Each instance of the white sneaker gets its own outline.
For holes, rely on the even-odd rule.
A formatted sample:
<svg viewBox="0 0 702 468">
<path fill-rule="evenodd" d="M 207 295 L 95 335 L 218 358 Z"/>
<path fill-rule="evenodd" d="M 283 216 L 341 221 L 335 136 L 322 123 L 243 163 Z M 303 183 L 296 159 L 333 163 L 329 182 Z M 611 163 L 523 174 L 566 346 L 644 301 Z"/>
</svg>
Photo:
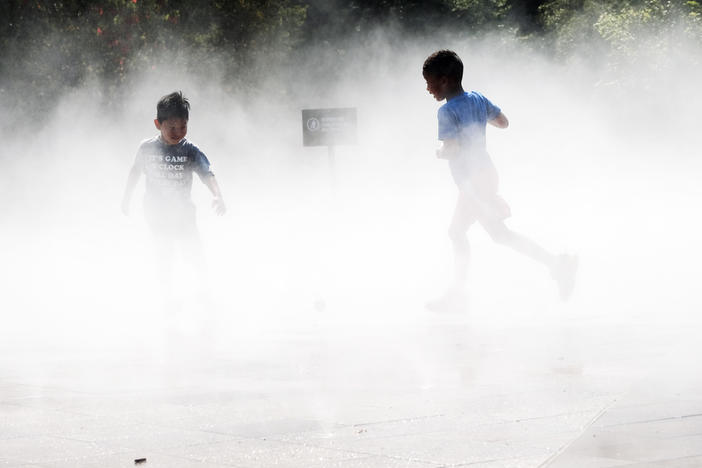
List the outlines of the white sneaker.
<svg viewBox="0 0 702 468">
<path fill-rule="evenodd" d="M 551 274 L 557 284 L 559 292 L 560 298 L 564 301 L 568 300 L 572 294 L 575 284 L 575 279 L 578 267 L 578 256 L 566 254 L 562 254 L 557 257 L 557 259 L 551 270 Z"/>
</svg>

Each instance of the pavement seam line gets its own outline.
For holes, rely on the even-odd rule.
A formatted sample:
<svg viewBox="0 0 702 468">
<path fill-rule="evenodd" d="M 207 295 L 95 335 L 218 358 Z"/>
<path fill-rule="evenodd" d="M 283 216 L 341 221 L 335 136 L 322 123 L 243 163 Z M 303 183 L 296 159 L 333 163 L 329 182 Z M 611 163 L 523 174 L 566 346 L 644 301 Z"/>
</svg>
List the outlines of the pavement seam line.
<svg viewBox="0 0 702 468">
<path fill-rule="evenodd" d="M 562 454 L 577 441 L 581 439 L 584 434 L 617 402 L 617 399 L 614 399 L 604 407 L 593 417 L 589 423 L 587 423 L 578 436 L 568 443 L 565 444 L 558 450 L 538 466 L 538 468 L 545 468 L 554 462 L 556 458 Z"/>
</svg>

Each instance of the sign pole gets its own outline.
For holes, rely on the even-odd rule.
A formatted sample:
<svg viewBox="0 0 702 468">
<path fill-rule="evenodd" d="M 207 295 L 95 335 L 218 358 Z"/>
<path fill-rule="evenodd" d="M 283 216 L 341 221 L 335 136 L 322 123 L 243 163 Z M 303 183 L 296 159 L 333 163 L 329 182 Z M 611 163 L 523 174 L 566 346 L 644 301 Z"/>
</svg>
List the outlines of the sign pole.
<svg viewBox="0 0 702 468">
<path fill-rule="evenodd" d="M 326 239 L 321 243 L 322 252 L 327 251 L 320 260 L 320 266 L 322 277 L 322 294 L 315 301 L 314 306 L 320 312 L 324 311 L 326 306 L 324 296 L 334 292 L 335 284 L 334 265 L 338 259 L 336 255 L 338 248 L 336 201 L 336 171 L 335 152 L 337 145 L 354 145 L 357 141 L 357 117 L 355 108 L 328 108 L 326 109 L 302 109 L 303 146 L 326 146 L 329 178 L 329 194 L 326 200 L 326 209 L 323 214 Z"/>
<path fill-rule="evenodd" d="M 328 148 L 328 161 L 330 176 L 332 190 L 334 191 L 336 187 L 335 164 L 335 146 L 329 144 Z"/>
</svg>

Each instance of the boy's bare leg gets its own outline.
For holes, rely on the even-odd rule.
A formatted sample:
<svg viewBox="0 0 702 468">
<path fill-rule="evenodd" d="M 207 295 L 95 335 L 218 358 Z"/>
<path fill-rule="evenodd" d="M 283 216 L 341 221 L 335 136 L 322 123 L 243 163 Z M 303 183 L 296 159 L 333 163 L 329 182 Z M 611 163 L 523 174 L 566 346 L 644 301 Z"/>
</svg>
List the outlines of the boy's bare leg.
<svg viewBox="0 0 702 468">
<path fill-rule="evenodd" d="M 478 196 L 472 184 L 466 183 L 461 188 L 455 218 L 460 220 L 461 213 L 472 213 L 479 219 L 481 224 L 495 242 L 510 247 L 514 250 L 546 266 L 557 283 L 561 299 L 567 299 L 573 290 L 576 270 L 577 270 L 577 257 L 570 255 L 554 255 L 532 240 L 523 235 L 512 230 L 504 223 L 504 215 L 509 213 L 508 206 L 506 212 L 500 203 L 486 202 Z"/>
<path fill-rule="evenodd" d="M 453 284 L 443 296 L 426 304 L 427 309 L 438 311 L 462 311 L 467 307 L 466 288 L 470 258 L 470 245 L 467 236 L 467 231 L 476 219 L 469 205 L 464 198 L 459 195 L 448 232 L 452 245 L 454 257 L 454 277 Z"/>
<path fill-rule="evenodd" d="M 211 295 L 209 273 L 203 244 L 197 227 L 193 226 L 193 230 L 188 230 L 182 239 L 180 245 L 184 263 L 188 271 L 188 280 L 192 286 L 191 295 L 188 299 L 189 314 L 192 319 L 193 330 L 197 331 L 203 339 L 203 344 L 209 345 L 213 334 L 217 328 L 217 317 L 215 303 Z"/>
<path fill-rule="evenodd" d="M 551 270 L 554 267 L 557 257 L 529 238 L 510 229 L 503 220 L 492 220 L 488 221 L 481 221 L 481 223 L 494 242 L 510 247 L 514 250 L 544 265 Z"/>
<path fill-rule="evenodd" d="M 177 218 L 178 246 L 186 271 L 183 272 L 190 286 L 189 292 L 195 294 L 195 305 L 199 308 L 209 301 L 209 296 L 208 291 L 209 285 L 209 281 L 203 246 L 197 224 L 196 213 L 195 206 L 191 203 L 182 206 L 182 210 Z"/>
<path fill-rule="evenodd" d="M 457 206 L 457 211 L 454 217 L 459 215 L 458 210 L 474 213 L 490 236 L 495 242 L 508 246 L 521 253 L 551 268 L 555 263 L 556 257 L 531 240 L 507 227 L 504 221 L 504 217 L 509 215 L 509 209 L 504 210 L 493 201 L 480 196 L 478 188 L 472 181 L 468 180 L 461 184 L 459 192 L 459 200 Z M 494 187 L 496 191 L 496 182 Z"/>
<path fill-rule="evenodd" d="M 510 247 L 516 251 L 546 266 L 557 283 L 560 295 L 563 300 L 568 299 L 571 294 L 574 287 L 575 277 L 578 265 L 578 260 L 576 256 L 567 254 L 555 255 L 549 252 L 538 244 L 530 239 L 512 230 L 501 220 L 481 220 L 481 223 L 493 240 L 498 243 Z"/>
<path fill-rule="evenodd" d="M 174 307 L 175 302 L 174 297 L 173 279 L 174 273 L 174 252 L 175 246 L 173 240 L 164 235 L 154 235 L 153 240 L 154 244 L 156 281 L 158 285 L 158 291 L 164 312 L 170 313 Z"/>
<path fill-rule="evenodd" d="M 451 241 L 454 257 L 454 281 L 452 289 L 459 290 L 463 290 L 466 286 L 470 261 L 470 246 L 467 235 L 468 230 L 476 219 L 474 215 L 469 202 L 459 194 L 449 230 L 448 234 Z"/>
<path fill-rule="evenodd" d="M 197 293 L 202 299 L 208 295 L 209 287 L 209 280 L 207 267 L 202 242 L 200 238 L 199 233 L 196 231 L 182 240 L 182 245 L 183 259 L 193 276 L 193 284 L 196 288 Z"/>
</svg>

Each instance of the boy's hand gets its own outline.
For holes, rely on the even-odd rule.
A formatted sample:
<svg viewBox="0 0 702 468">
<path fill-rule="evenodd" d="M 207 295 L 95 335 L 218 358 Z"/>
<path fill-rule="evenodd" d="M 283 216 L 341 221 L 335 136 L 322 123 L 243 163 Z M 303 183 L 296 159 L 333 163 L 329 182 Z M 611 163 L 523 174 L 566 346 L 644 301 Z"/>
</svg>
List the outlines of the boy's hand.
<svg viewBox="0 0 702 468">
<path fill-rule="evenodd" d="M 220 216 L 224 215 L 226 211 L 226 206 L 222 198 L 220 197 L 215 197 L 212 202 L 212 206 L 216 214 Z"/>
</svg>

